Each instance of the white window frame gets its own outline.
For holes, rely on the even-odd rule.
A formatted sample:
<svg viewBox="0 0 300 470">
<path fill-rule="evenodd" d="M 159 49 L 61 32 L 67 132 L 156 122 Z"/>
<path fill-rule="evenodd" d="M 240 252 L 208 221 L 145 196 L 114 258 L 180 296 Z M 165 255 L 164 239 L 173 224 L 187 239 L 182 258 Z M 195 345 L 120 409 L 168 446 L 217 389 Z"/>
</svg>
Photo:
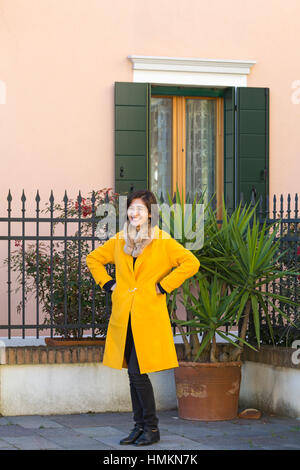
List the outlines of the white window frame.
<svg viewBox="0 0 300 470">
<path fill-rule="evenodd" d="M 237 60 L 215 59 L 193 58 L 166 57 L 154 56 L 128 55 L 128 59 L 132 62 L 133 76 L 133 82 L 159 84 L 172 84 L 217 87 L 224 87 L 231 86 L 240 87 L 247 86 L 247 77 L 256 61 L 250 60 Z"/>
</svg>

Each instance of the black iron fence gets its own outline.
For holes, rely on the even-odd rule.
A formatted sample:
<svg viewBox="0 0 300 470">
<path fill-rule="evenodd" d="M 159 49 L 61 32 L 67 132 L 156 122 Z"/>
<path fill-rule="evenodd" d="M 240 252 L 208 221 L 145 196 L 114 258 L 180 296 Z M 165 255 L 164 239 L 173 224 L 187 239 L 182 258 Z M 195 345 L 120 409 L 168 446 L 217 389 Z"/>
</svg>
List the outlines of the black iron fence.
<svg viewBox="0 0 300 470">
<path fill-rule="evenodd" d="M 289 193 L 286 199 L 281 195 L 278 199 L 275 194 L 270 202 L 267 197 L 267 211 L 263 212 L 261 202 L 258 208 L 259 219 L 262 225 L 265 221 L 269 225 L 275 222 L 279 222 L 279 230 L 276 238 L 279 242 L 278 257 L 277 266 L 280 271 L 300 271 L 300 222 L 298 200 L 298 193 L 292 198 Z M 295 304 L 293 305 L 272 299 L 274 304 L 278 305 L 281 310 L 289 319 L 293 320 L 295 326 L 288 322 L 283 316 L 276 313 L 274 307 L 269 313 L 274 336 L 275 344 L 290 346 L 294 340 L 300 339 L 300 276 L 288 275 L 275 281 L 271 284 L 263 286 L 267 292 L 282 295 L 291 299 Z M 260 319 L 261 340 L 263 344 L 270 344 L 272 343 L 266 316 L 260 307 L 259 311 Z M 254 340 L 255 335 L 253 323 L 250 320 L 249 334 L 248 338 Z"/>
<path fill-rule="evenodd" d="M 69 199 L 66 192 L 61 203 L 56 203 L 52 192 L 43 210 L 40 209 L 40 194 L 36 193 L 34 213 L 31 217 L 26 208 L 26 197 L 23 190 L 21 201 L 21 217 L 12 216 L 12 194 L 8 193 L 8 216 L 0 218 L 0 241 L 6 242 L 6 253 L 2 243 L 0 249 L 6 266 L 7 278 L 7 309 L 5 318 L 4 297 L 2 303 L 0 329 L 6 331 L 9 338 L 21 330 L 24 339 L 28 331 L 39 339 L 40 330 L 46 330 L 52 337 L 54 333 L 67 336 L 80 337 L 89 332 L 92 336 L 105 334 L 111 306 L 110 296 L 97 287 L 88 270 L 85 260 L 86 255 L 96 247 L 97 238 L 95 232 L 99 218 L 96 214 L 97 205 L 101 202 L 112 203 L 114 197 L 109 190 L 105 191 L 92 192 L 90 198 L 82 198 L 80 193 L 75 200 Z M 113 276 L 114 266 L 108 266 L 108 270 Z"/>
<path fill-rule="evenodd" d="M 84 335 L 97 336 L 105 334 L 111 309 L 111 296 L 97 287 L 88 270 L 85 260 L 86 255 L 100 243 L 97 228 L 100 218 L 97 214 L 97 209 L 101 203 L 113 204 L 118 214 L 117 197 L 110 189 L 91 192 L 87 198 L 83 198 L 80 193 L 75 199 L 70 199 L 65 192 L 62 202 L 57 203 L 52 192 L 49 199 L 41 210 L 40 192 L 36 193 L 34 207 L 26 208 L 26 197 L 23 191 L 21 198 L 21 216 L 15 216 L 12 212 L 12 196 L 10 191 L 7 198 L 7 217 L 0 217 L 0 251 L 5 269 L 2 269 L 2 282 L 7 288 L 2 290 L 0 328 L 10 338 L 15 335 L 24 338 L 29 335 L 39 338 L 42 329 L 49 336 L 58 335 L 80 337 Z M 282 195 L 278 200 L 275 195 L 266 205 L 267 210 L 263 211 L 261 203 L 258 207 L 258 213 L 261 223 L 265 221 L 270 224 L 280 219 L 280 252 L 287 252 L 279 261 L 280 268 L 299 270 L 300 250 L 300 223 L 297 194 L 292 201 L 290 194 L 285 201 Z M 298 278 L 287 275 L 286 278 L 265 287 L 270 291 L 291 297 L 295 302 L 296 306 L 282 305 L 282 310 L 300 326 L 299 313 L 300 295 Z M 299 337 L 299 328 L 291 327 L 282 317 L 271 311 L 271 319 L 277 343 L 282 344 L 289 338 Z M 262 339 L 265 344 L 270 341 L 265 315 L 260 311 Z M 107 265 L 108 272 L 114 277 L 114 266 Z M 253 327 L 250 323 L 250 338 Z"/>
</svg>

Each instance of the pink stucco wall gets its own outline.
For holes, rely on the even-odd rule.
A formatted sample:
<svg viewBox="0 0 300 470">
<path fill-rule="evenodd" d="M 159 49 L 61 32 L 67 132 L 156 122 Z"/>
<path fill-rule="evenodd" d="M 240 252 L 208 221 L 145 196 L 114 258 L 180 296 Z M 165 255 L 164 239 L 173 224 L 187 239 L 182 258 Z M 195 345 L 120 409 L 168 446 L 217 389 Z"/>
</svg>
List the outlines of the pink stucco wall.
<svg viewBox="0 0 300 470">
<path fill-rule="evenodd" d="M 3 210 L 3 199 L 11 187 L 14 196 L 19 198 L 23 187 L 30 198 L 38 187 L 43 198 L 48 198 L 51 187 L 60 199 L 65 188 L 73 195 L 80 189 L 85 193 L 91 189 L 113 185 L 114 170 L 113 147 L 113 82 L 132 80 L 132 66 L 127 56 L 131 54 L 226 59 L 257 60 L 248 78 L 248 86 L 270 87 L 270 193 L 298 192 L 300 134 L 299 130 L 300 104 L 292 103 L 293 83 L 300 78 L 299 62 L 299 22 L 300 4 L 298 0 L 254 0 L 250 2 L 214 0 L 209 2 L 172 0 L 28 0 L 0 0 L 0 78 L 7 86 L 7 103 L 0 106 L 0 145 L 1 163 L 0 184 L 0 209 Z"/>
<path fill-rule="evenodd" d="M 36 189 L 40 191 L 42 202 L 48 199 L 52 188 L 57 199 L 61 201 L 65 188 L 73 198 L 80 189 L 84 195 L 91 190 L 114 186 L 113 86 L 115 81 L 133 81 L 132 63 L 126 58 L 131 54 L 158 56 L 243 60 L 253 60 L 257 62 L 248 77 L 248 87 L 270 87 L 270 195 L 299 192 L 300 112 L 299 24 L 300 0 L 252 0 L 248 2 L 237 0 L 212 0 L 207 2 L 196 0 L 76 0 L 0 0 L 0 83 L 6 87 L 6 104 L 0 104 L 0 216 L 6 214 L 6 198 L 9 187 L 13 193 L 13 209 L 21 209 L 20 197 L 23 187 L 32 210 Z M 1 296 L 6 296 L 6 271 L 0 268 Z"/>
</svg>

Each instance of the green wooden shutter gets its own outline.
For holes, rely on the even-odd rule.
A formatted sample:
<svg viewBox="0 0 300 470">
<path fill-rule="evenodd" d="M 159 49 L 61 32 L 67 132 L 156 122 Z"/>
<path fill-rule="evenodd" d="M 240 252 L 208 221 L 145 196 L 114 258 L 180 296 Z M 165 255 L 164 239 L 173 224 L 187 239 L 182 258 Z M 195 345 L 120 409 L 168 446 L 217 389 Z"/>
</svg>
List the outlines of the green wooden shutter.
<svg viewBox="0 0 300 470">
<path fill-rule="evenodd" d="M 229 211 L 237 207 L 242 197 L 244 202 L 250 202 L 253 198 L 256 202 L 262 195 L 262 206 L 263 212 L 266 208 L 269 188 L 269 88 L 238 87 L 240 88 L 229 87 L 224 90 L 224 194 L 226 206 Z"/>
<path fill-rule="evenodd" d="M 232 212 L 235 206 L 235 87 L 230 87 L 225 90 L 224 95 L 224 196 L 226 207 L 229 212 Z"/>
<path fill-rule="evenodd" d="M 115 82 L 115 191 L 121 194 L 125 194 L 138 189 L 148 189 L 148 126 L 149 120 L 148 116 L 149 100 L 149 85 L 144 83 L 137 83 Z"/>
<path fill-rule="evenodd" d="M 255 202 L 262 196 L 263 204 L 261 209 L 266 210 L 266 205 L 269 186 L 268 182 L 269 156 L 269 88 L 254 88 L 242 87 L 237 89 L 237 179 L 236 183 L 237 191 L 237 202 L 240 202 L 242 195 L 245 202 L 250 202 L 253 194 Z"/>
</svg>

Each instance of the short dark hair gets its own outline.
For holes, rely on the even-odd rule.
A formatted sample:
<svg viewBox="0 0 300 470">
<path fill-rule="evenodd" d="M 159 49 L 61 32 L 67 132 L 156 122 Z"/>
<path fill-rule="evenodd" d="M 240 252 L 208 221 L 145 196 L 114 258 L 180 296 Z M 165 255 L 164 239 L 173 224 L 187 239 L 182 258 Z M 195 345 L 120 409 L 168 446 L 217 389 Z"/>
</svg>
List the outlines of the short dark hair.
<svg viewBox="0 0 300 470">
<path fill-rule="evenodd" d="M 158 224 L 158 218 L 159 212 L 157 206 L 157 200 L 155 196 L 152 191 L 146 190 L 137 190 L 130 193 L 129 194 L 127 198 L 127 209 L 128 209 L 134 199 L 142 199 L 145 204 L 147 208 L 151 218 L 152 226 Z M 128 214 L 127 216 L 127 221 L 128 219 Z M 150 206 L 153 205 L 153 207 Z"/>
</svg>

